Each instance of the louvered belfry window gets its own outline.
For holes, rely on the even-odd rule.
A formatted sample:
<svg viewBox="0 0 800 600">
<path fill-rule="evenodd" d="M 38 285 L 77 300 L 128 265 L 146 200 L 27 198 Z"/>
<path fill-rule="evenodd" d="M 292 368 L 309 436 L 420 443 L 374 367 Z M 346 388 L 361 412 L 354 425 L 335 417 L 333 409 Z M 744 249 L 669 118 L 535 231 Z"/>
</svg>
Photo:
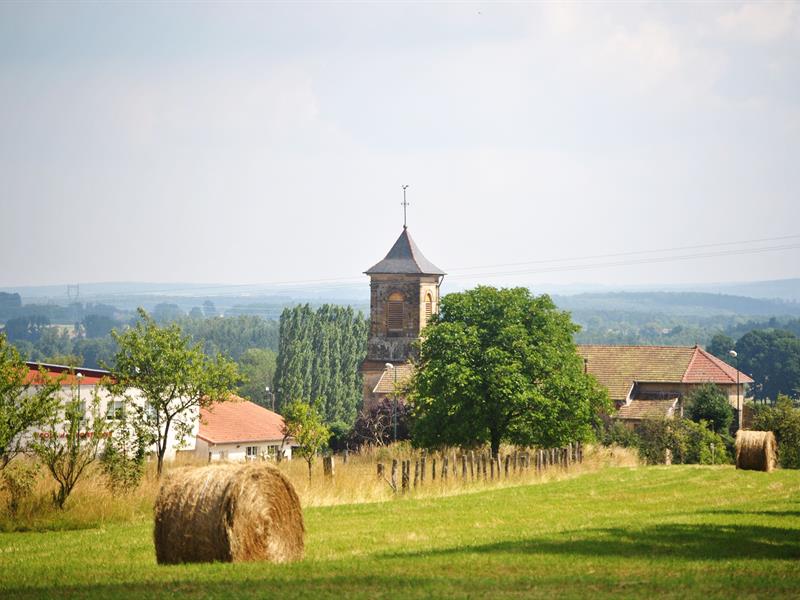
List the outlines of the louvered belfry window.
<svg viewBox="0 0 800 600">
<path fill-rule="evenodd" d="M 403 330 L 404 299 L 402 294 L 395 292 L 390 295 L 388 299 L 387 314 L 387 329 L 391 332 L 398 332 Z"/>
<path fill-rule="evenodd" d="M 426 324 L 429 322 L 432 315 L 432 298 L 429 292 L 425 298 L 425 320 Z"/>
</svg>

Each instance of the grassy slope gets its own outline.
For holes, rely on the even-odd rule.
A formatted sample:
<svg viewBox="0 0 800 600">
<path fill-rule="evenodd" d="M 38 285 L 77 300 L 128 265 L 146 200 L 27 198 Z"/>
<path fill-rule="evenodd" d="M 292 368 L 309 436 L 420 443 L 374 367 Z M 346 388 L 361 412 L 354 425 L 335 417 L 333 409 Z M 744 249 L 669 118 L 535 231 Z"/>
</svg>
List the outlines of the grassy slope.
<svg viewBox="0 0 800 600">
<path fill-rule="evenodd" d="M 64 596 L 164 597 L 178 595 L 232 598 L 249 597 L 302 598 L 313 597 L 642 597 L 798 597 L 800 593 L 800 471 L 781 471 L 770 474 L 736 471 L 729 467 L 657 467 L 638 469 L 617 468 L 549 484 L 515 487 L 437 499 L 409 499 L 380 503 L 306 509 L 307 559 L 294 565 L 222 564 L 158 567 L 155 562 L 148 522 L 69 532 L 0 534 L 0 596 L 25 597 Z"/>
</svg>

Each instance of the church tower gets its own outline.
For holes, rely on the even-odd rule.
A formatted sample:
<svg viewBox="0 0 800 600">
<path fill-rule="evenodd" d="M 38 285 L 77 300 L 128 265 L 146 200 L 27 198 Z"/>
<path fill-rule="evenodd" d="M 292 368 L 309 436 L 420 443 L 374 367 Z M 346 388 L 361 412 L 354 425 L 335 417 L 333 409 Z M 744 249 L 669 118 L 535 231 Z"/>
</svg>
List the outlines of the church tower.
<svg viewBox="0 0 800 600">
<path fill-rule="evenodd" d="M 384 258 L 365 272 L 370 278 L 370 329 L 367 354 L 361 368 L 364 384 L 364 405 L 393 394 L 395 377 L 399 381 L 408 377 L 410 369 L 407 364 L 413 353 L 412 345 L 416 341 L 432 314 L 438 313 L 439 301 L 439 288 L 445 273 L 425 258 L 404 226 L 402 233 Z M 386 363 L 392 364 L 394 369 L 387 368 Z"/>
</svg>

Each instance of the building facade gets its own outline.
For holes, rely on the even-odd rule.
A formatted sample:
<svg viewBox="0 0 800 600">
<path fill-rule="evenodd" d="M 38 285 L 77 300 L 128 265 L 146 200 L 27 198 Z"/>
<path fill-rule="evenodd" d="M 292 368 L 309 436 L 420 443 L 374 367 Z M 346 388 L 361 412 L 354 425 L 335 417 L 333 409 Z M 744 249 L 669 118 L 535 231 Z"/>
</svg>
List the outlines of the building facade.
<svg viewBox="0 0 800 600">
<path fill-rule="evenodd" d="M 411 372 L 407 365 L 414 356 L 414 345 L 431 316 L 439 311 L 440 286 L 445 273 L 425 258 L 409 234 L 408 228 L 404 227 L 402 232 L 386 256 L 365 272 L 370 278 L 370 330 L 367 355 L 361 366 L 363 382 L 363 401 L 366 406 L 394 393 L 396 380 L 399 384 L 406 379 Z"/>
</svg>

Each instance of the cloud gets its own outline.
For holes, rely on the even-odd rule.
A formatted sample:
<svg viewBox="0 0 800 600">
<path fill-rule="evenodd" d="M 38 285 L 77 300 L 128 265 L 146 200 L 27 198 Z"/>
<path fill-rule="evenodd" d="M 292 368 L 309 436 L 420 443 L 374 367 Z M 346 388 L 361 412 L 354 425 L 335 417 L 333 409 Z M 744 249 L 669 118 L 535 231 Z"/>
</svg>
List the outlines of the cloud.
<svg viewBox="0 0 800 600">
<path fill-rule="evenodd" d="M 774 42 L 790 34 L 797 35 L 800 30 L 798 26 L 798 4 L 794 2 L 771 2 L 762 1 L 746 3 L 719 16 L 718 23 L 723 32 L 749 42 L 762 43 Z"/>
</svg>

